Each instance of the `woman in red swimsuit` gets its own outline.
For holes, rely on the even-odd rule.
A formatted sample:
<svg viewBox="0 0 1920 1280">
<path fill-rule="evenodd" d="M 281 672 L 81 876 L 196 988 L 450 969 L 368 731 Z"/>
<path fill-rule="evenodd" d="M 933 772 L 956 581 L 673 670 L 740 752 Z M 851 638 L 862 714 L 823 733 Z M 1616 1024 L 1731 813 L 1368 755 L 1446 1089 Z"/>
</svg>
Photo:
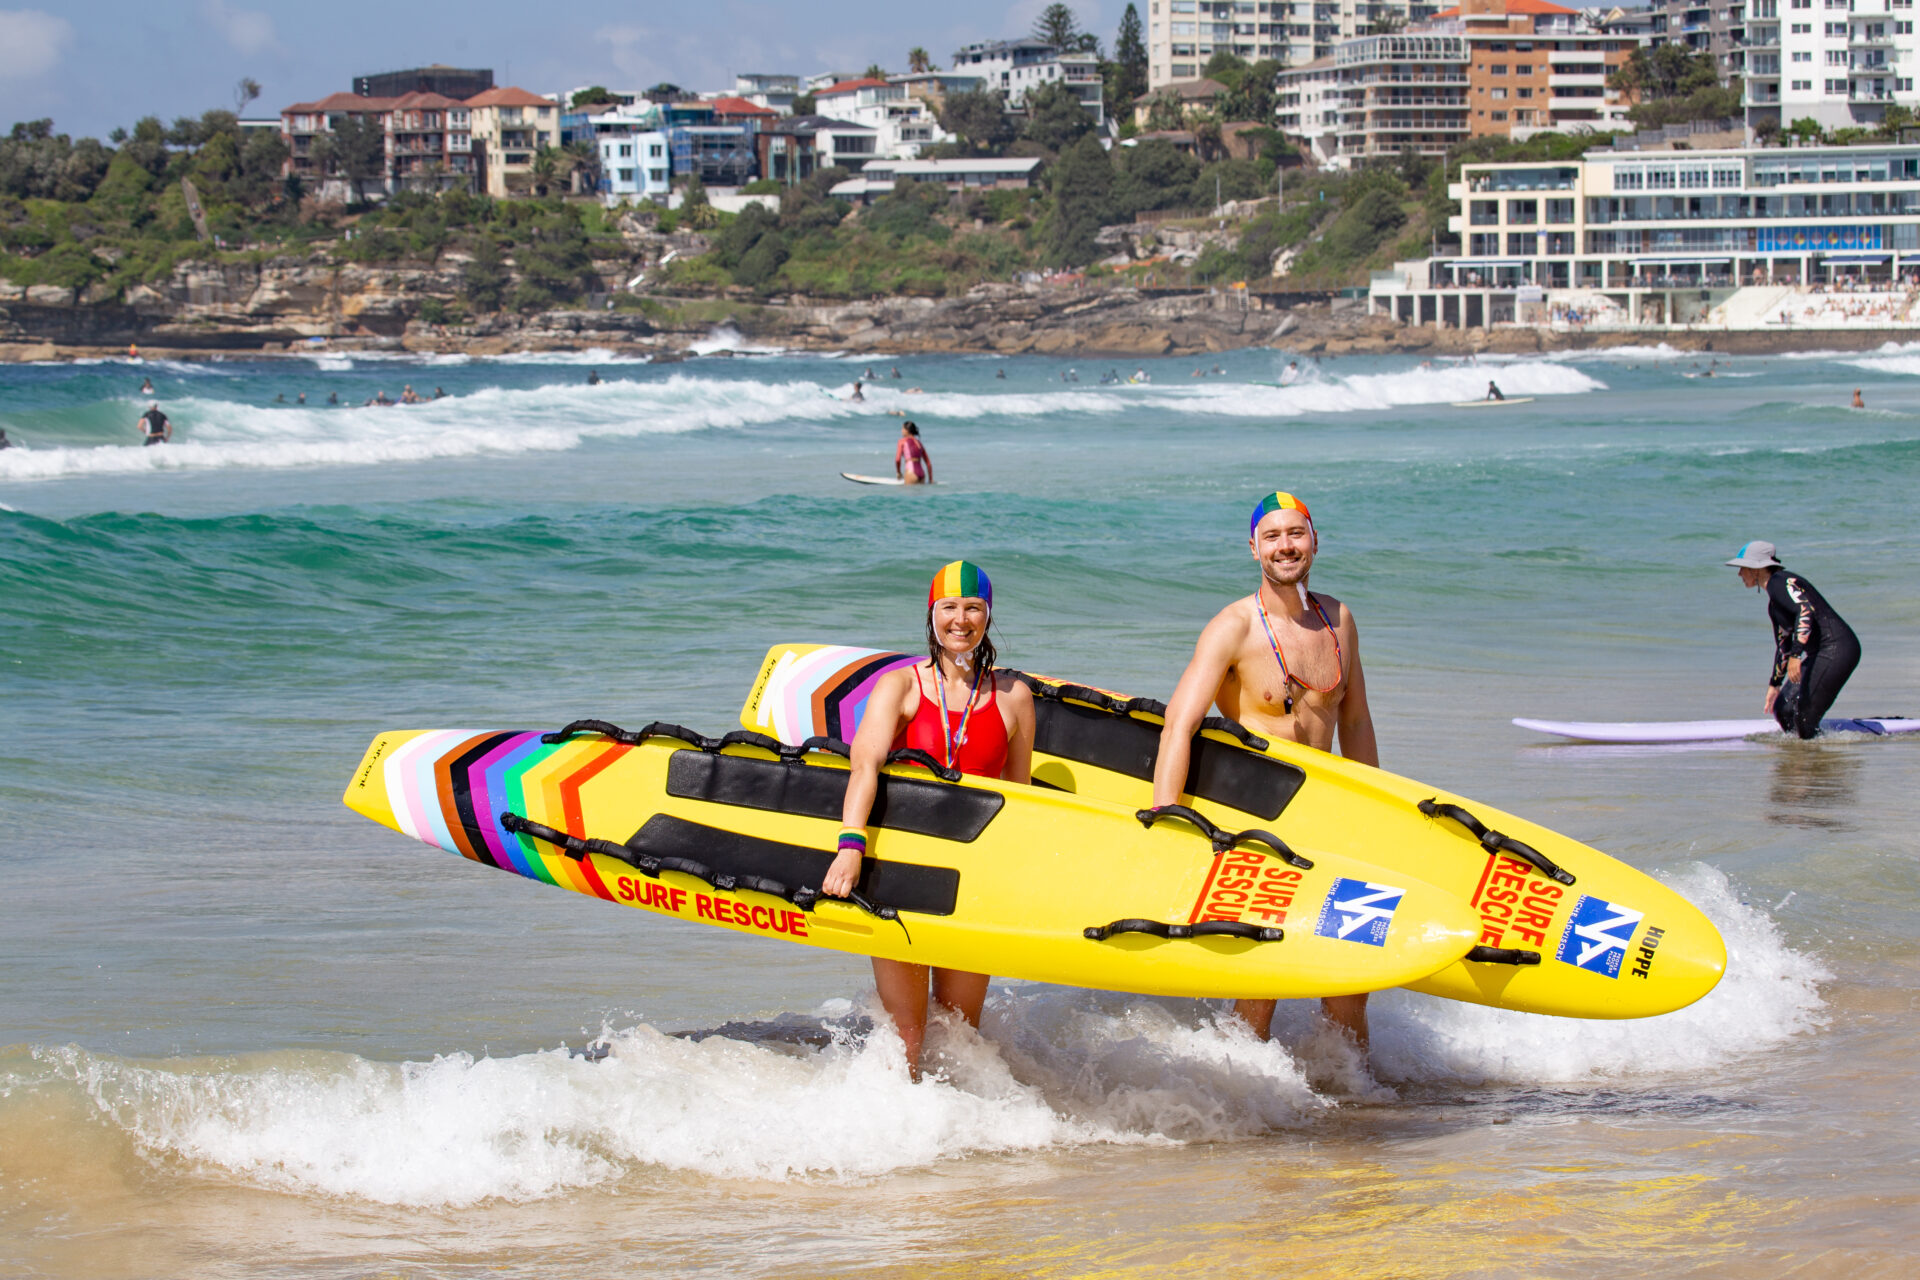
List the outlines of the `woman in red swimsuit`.
<svg viewBox="0 0 1920 1280">
<path fill-rule="evenodd" d="M 838 855 L 822 882 L 823 893 L 844 898 L 856 885 L 867 849 L 867 824 L 877 791 L 879 771 L 892 749 L 915 747 L 965 774 L 1029 783 L 1036 720 L 1031 692 L 1024 684 L 994 669 L 995 649 L 989 637 L 992 591 L 988 577 L 970 562 L 956 561 L 941 568 L 929 588 L 926 628 L 929 661 L 887 673 L 877 682 L 854 740 Z M 988 975 L 876 958 L 872 960 L 879 997 L 904 1042 L 909 1068 L 916 1080 L 928 1013 L 929 983 L 933 1000 L 977 1027 L 988 984 Z"/>
</svg>

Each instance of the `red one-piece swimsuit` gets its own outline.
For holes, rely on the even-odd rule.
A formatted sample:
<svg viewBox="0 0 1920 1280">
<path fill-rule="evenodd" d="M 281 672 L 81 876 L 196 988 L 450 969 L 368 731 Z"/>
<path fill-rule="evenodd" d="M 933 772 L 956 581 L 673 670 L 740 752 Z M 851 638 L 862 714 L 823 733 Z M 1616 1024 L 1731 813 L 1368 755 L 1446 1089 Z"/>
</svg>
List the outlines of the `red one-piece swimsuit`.
<svg viewBox="0 0 1920 1280">
<path fill-rule="evenodd" d="M 955 745 L 952 767 L 967 775 L 999 778 L 1006 767 L 1009 745 L 1005 724 L 999 712 L 990 674 L 982 679 L 981 695 L 969 716 L 961 708 L 947 713 L 947 731 L 942 730 L 943 712 L 938 692 L 928 693 L 916 667 L 914 675 L 920 703 L 912 719 L 893 744 L 893 749 L 916 748 L 947 764 L 948 735 L 959 736 L 965 720 L 965 741 Z"/>
</svg>

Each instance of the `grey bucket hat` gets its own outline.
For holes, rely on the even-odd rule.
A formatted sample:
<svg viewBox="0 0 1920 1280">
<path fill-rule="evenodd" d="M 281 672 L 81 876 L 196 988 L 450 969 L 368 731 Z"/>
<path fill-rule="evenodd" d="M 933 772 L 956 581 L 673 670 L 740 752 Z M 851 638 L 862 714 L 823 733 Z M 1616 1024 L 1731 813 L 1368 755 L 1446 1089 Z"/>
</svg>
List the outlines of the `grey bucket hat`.
<svg viewBox="0 0 1920 1280">
<path fill-rule="evenodd" d="M 1755 540 L 1744 545 L 1734 557 L 1725 562 L 1729 567 L 1760 569 L 1764 568 L 1781 567 L 1774 544 L 1767 541 Z"/>
</svg>

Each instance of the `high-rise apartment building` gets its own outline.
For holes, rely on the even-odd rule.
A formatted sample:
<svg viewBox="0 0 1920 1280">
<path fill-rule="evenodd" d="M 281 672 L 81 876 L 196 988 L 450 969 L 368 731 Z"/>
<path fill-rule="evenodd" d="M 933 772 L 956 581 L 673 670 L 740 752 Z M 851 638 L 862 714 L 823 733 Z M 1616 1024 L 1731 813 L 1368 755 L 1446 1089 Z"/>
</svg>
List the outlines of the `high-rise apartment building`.
<svg viewBox="0 0 1920 1280">
<path fill-rule="evenodd" d="M 1332 55 L 1336 42 L 1364 35 L 1391 33 L 1429 18 L 1444 6 L 1431 0 L 1146 0 L 1144 5 L 1147 34 L 1149 89 L 1156 89 L 1175 81 L 1190 80 L 1202 75 L 1207 62 L 1218 52 L 1229 52 L 1249 62 L 1270 59 L 1295 67 Z"/>
<path fill-rule="evenodd" d="M 1749 0 L 1747 20 L 1747 65 L 1744 81 L 1747 124 L 1752 127 L 1769 118 L 1785 126 L 1805 117 L 1827 129 L 1878 124 L 1890 103 L 1920 110 L 1914 77 L 1920 73 L 1920 40 L 1915 33 L 1915 0 Z"/>
</svg>

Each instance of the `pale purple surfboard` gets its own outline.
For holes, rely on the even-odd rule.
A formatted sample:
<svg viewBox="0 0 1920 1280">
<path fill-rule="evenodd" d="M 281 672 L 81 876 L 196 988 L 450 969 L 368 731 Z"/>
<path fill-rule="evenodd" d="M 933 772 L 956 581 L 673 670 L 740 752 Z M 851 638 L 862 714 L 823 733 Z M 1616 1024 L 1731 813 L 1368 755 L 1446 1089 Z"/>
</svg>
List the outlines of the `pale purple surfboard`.
<svg viewBox="0 0 1920 1280">
<path fill-rule="evenodd" d="M 1532 731 L 1586 742 L 1644 744 L 1728 741 L 1782 732 L 1772 719 L 1734 719 L 1681 722 L 1566 722 L 1528 718 L 1513 718 L 1513 724 Z M 1879 717 L 1858 719 L 1823 719 L 1822 732 L 1850 732 L 1880 736 L 1920 731 L 1920 720 L 1901 717 Z"/>
</svg>

